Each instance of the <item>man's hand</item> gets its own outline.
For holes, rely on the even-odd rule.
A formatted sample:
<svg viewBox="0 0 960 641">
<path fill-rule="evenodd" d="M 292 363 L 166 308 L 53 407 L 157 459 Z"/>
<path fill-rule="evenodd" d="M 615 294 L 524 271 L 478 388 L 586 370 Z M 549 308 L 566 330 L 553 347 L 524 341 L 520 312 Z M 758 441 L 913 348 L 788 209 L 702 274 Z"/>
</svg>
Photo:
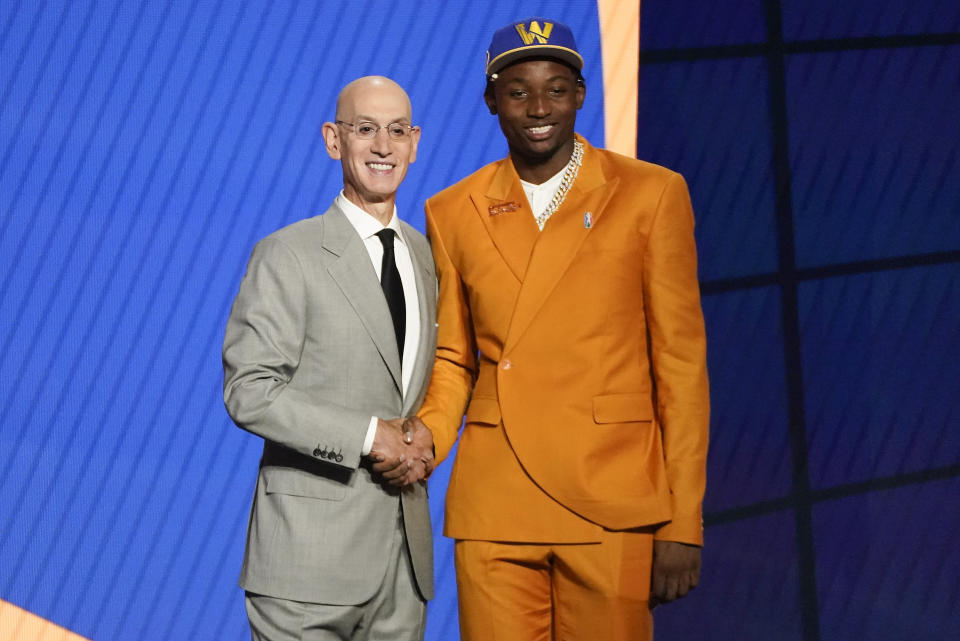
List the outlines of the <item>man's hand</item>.
<svg viewBox="0 0 960 641">
<path fill-rule="evenodd" d="M 431 431 L 421 420 L 417 415 L 405 420 L 403 424 L 403 439 L 411 448 L 413 453 L 410 462 L 410 470 L 406 478 L 407 484 L 428 478 L 432 472 L 435 466 L 434 443 Z"/>
<path fill-rule="evenodd" d="M 650 606 L 654 607 L 659 604 L 673 601 L 684 596 L 698 585 L 701 563 L 701 547 L 672 541 L 654 540 L 653 563 L 651 578 Z"/>
<path fill-rule="evenodd" d="M 403 419 L 398 418 L 390 420 L 379 419 L 369 457 L 373 463 L 372 470 L 383 477 L 385 481 L 389 483 L 397 478 L 401 478 L 406 474 L 408 467 L 407 461 L 409 454 L 407 445 L 404 441 L 402 431 Z"/>
<path fill-rule="evenodd" d="M 433 443 L 432 434 L 417 416 L 407 419 L 379 420 L 370 457 L 373 462 L 372 470 L 380 475 L 385 484 L 393 486 L 405 486 L 424 479 L 432 472 L 434 465 Z"/>
</svg>

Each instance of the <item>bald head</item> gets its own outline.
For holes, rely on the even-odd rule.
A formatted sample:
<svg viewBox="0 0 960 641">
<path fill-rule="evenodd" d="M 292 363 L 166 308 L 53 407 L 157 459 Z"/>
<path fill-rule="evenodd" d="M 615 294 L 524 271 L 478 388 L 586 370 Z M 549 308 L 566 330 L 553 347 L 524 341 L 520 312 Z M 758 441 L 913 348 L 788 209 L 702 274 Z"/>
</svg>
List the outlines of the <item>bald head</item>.
<svg viewBox="0 0 960 641">
<path fill-rule="evenodd" d="M 361 111 L 375 109 L 377 105 L 383 105 L 395 112 L 399 110 L 394 120 L 402 118 L 409 122 L 412 116 L 409 97 L 401 86 L 389 78 L 381 76 L 365 76 L 348 83 L 339 93 L 336 104 L 336 119 L 352 122 L 354 118 L 365 115 Z"/>
<path fill-rule="evenodd" d="M 342 89 L 337 99 L 335 121 L 324 123 L 323 134 L 327 151 L 331 158 L 340 160 L 343 173 L 345 197 L 385 225 L 392 216 L 396 192 L 405 176 L 409 165 L 415 160 L 421 130 L 412 124 L 411 103 L 405 91 L 394 81 L 382 76 L 368 76 L 352 81 Z"/>
</svg>

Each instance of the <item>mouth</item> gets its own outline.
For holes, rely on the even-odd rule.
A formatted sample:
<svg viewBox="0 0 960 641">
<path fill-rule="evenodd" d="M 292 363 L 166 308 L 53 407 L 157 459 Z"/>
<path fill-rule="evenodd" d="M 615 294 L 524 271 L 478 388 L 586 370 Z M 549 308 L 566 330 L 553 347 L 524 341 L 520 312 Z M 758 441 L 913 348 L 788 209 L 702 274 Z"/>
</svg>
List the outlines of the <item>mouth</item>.
<svg viewBox="0 0 960 641">
<path fill-rule="evenodd" d="M 395 166 L 395 165 L 390 163 L 376 162 L 367 162 L 366 165 L 371 171 L 373 173 L 379 175 L 385 175 L 391 173 Z"/>
<path fill-rule="evenodd" d="M 540 125 L 524 128 L 529 138 L 537 140 L 548 138 L 555 126 L 554 124 L 547 124 L 545 125 Z"/>
</svg>

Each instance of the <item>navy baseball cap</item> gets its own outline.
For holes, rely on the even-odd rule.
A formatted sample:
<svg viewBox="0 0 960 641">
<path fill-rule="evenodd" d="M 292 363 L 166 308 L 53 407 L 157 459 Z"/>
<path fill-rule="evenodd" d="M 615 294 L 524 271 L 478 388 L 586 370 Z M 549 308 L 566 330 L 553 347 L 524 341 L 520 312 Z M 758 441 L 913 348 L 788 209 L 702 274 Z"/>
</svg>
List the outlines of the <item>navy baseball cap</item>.
<svg viewBox="0 0 960 641">
<path fill-rule="evenodd" d="M 572 66 L 578 71 L 582 69 L 584 62 L 579 52 L 571 29 L 566 25 L 557 21 L 541 17 L 533 17 L 514 22 L 497 30 L 494 34 L 486 54 L 486 75 L 489 77 L 507 66 L 525 58 L 538 57 L 555 58 Z"/>
</svg>

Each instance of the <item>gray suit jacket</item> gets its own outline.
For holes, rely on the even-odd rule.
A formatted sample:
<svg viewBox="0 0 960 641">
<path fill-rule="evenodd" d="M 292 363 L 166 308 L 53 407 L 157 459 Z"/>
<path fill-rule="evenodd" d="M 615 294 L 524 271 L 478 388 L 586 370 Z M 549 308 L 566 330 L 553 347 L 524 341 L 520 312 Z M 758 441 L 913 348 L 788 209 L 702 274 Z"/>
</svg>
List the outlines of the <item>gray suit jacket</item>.
<svg viewBox="0 0 960 641">
<path fill-rule="evenodd" d="M 226 328 L 223 352 L 225 407 L 238 426 L 265 438 L 239 586 L 254 593 L 312 603 L 357 604 L 369 599 L 381 583 L 393 551 L 387 544 L 400 512 L 420 594 L 427 600 L 433 596 L 431 529 L 425 484 L 418 484 L 402 492 L 389 492 L 374 480 L 360 453 L 371 415 L 386 418 L 412 415 L 422 403 L 431 369 L 436 341 L 436 275 L 427 239 L 407 224 L 401 223 L 414 267 L 420 310 L 420 342 L 408 395 L 402 398 L 400 360 L 389 310 L 363 241 L 335 204 L 323 215 L 300 221 L 269 235 L 255 246 Z"/>
</svg>

